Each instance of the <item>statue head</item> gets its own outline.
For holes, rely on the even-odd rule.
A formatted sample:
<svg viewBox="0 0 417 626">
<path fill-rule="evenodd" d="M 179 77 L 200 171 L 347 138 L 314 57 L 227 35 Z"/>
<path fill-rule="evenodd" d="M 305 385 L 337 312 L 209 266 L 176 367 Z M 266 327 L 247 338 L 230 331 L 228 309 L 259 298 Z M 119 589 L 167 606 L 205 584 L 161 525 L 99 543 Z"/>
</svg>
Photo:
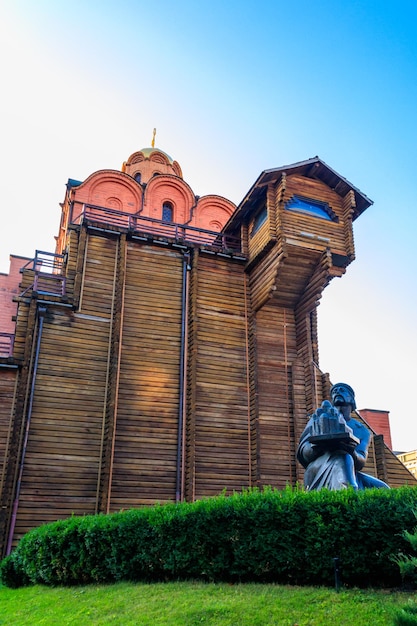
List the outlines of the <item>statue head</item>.
<svg viewBox="0 0 417 626">
<path fill-rule="evenodd" d="M 356 406 L 354 390 L 348 384 L 344 383 L 337 383 L 332 386 L 330 391 L 333 405 L 338 406 L 349 404 L 352 406 L 352 410 L 356 410 Z"/>
</svg>

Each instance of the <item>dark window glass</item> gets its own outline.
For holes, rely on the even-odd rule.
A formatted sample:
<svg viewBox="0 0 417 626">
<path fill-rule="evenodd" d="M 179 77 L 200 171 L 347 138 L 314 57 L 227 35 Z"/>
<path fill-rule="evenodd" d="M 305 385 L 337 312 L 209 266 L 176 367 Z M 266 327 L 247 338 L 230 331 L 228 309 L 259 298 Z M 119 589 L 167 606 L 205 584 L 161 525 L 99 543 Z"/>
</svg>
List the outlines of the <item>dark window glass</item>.
<svg viewBox="0 0 417 626">
<path fill-rule="evenodd" d="M 336 216 L 328 204 L 328 203 L 315 200 L 294 195 L 285 205 L 286 210 L 304 213 L 314 217 L 318 217 L 322 219 L 333 221 L 338 221 Z"/>
<path fill-rule="evenodd" d="M 251 232 L 251 236 L 253 236 L 260 228 L 266 221 L 267 217 L 267 210 L 266 206 L 264 206 L 255 217 L 252 228 Z"/>
<path fill-rule="evenodd" d="M 173 220 L 173 207 L 171 203 L 169 202 L 164 202 L 162 208 L 162 221 L 168 222 L 172 222 Z"/>
<path fill-rule="evenodd" d="M 134 177 L 135 181 L 139 183 L 141 183 L 141 173 L 139 172 L 137 172 Z"/>
</svg>

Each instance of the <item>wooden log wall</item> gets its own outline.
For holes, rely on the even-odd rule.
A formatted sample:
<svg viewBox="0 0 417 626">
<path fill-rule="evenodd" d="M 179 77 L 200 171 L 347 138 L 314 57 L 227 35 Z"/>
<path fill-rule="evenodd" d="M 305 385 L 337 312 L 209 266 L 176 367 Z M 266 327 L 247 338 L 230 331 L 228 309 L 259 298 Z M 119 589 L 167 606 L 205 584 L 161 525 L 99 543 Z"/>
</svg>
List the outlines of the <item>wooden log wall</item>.
<svg viewBox="0 0 417 626">
<path fill-rule="evenodd" d="M 292 364 L 296 357 L 296 330 L 293 310 L 280 306 L 272 300 L 256 313 L 256 344 L 258 387 L 258 428 L 257 432 L 258 442 L 258 484 L 281 488 L 296 482 L 295 447 L 293 413 L 293 381 Z"/>
<path fill-rule="evenodd" d="M 354 243 L 353 228 L 352 224 L 353 220 L 353 215 L 356 205 L 355 196 L 353 190 L 350 190 L 343 199 L 342 206 L 343 204 L 343 222 L 345 230 L 346 253 L 349 258 L 351 262 L 355 257 L 355 248 Z"/>
<path fill-rule="evenodd" d="M 22 361 L 27 358 L 29 345 L 27 338 L 27 332 L 33 332 L 34 317 L 36 309 L 36 303 L 30 301 L 30 297 L 21 297 L 19 296 L 16 298 L 19 304 L 16 317 L 16 328 L 14 342 L 14 348 L 13 352 L 15 359 Z M 34 271 L 26 271 L 23 276 L 20 284 L 20 288 L 23 292 L 30 288 L 34 281 Z"/>
<path fill-rule="evenodd" d="M 264 199 L 258 202 L 258 210 L 253 213 L 254 216 L 248 223 L 242 234 L 245 245 L 244 248 L 247 252 L 249 257 L 249 263 L 248 268 L 250 268 L 257 258 L 264 256 L 274 243 L 278 243 L 277 251 L 280 255 L 283 251 L 283 224 L 282 215 L 283 203 L 285 198 L 286 182 L 285 173 L 278 185 L 269 184 L 265 191 L 265 195 Z M 267 218 L 264 223 L 260 226 L 259 230 L 252 235 L 252 230 L 256 219 L 256 215 L 262 207 L 267 207 Z"/>
<path fill-rule="evenodd" d="M 253 269 L 250 273 L 250 284 L 251 302 L 253 310 L 255 311 L 261 308 L 273 294 L 276 289 L 276 283 L 277 273 L 284 262 L 286 258 L 286 254 L 276 254 L 275 246 L 271 252 L 264 257 Z"/>
<path fill-rule="evenodd" d="M 28 391 L 30 384 L 31 366 L 34 355 L 34 349 L 37 332 L 36 331 L 37 310 L 36 301 L 32 300 L 22 301 L 18 308 L 17 320 L 21 322 L 17 327 L 15 339 L 15 353 L 21 365 L 17 374 L 15 396 L 14 394 L 13 410 L 10 416 L 10 432 L 7 436 L 7 448 L 5 452 L 5 469 L 2 488 L 0 495 L 0 555 L 4 554 L 7 543 L 15 494 L 25 426 L 24 417 L 27 409 Z M 16 347 L 16 338 L 18 339 Z"/>
<path fill-rule="evenodd" d="M 303 249 L 297 251 L 294 246 L 286 246 L 286 254 L 284 260 L 280 263 L 275 279 L 275 285 L 271 293 L 274 298 L 279 299 L 281 304 L 292 308 L 296 306 L 299 301 L 303 296 L 305 290 L 320 259 L 320 252 Z"/>
<path fill-rule="evenodd" d="M 113 465 L 110 481 L 110 511 L 158 502 L 174 501 L 176 492 L 178 427 L 179 417 L 181 326 L 182 276 L 183 263 L 182 254 L 175 250 L 129 242 L 127 248 L 126 279 L 121 341 L 120 378 L 118 389 L 118 403 Z"/>
<path fill-rule="evenodd" d="M 390 487 L 398 487 L 406 485 L 416 485 L 416 478 L 412 475 L 398 458 L 385 444 L 382 435 L 373 434 L 369 448 L 368 458 L 364 470 L 365 472 L 382 480 L 388 483 Z M 370 430 L 372 430 L 363 418 L 355 411 L 353 417 L 364 424 Z"/>
<path fill-rule="evenodd" d="M 106 512 L 110 511 L 111 480 L 113 467 L 114 445 L 117 424 L 118 396 L 120 377 L 120 363 L 124 315 L 124 307 L 126 280 L 127 250 L 126 234 L 120 234 L 116 262 L 116 283 L 112 308 L 112 314 L 111 331 L 109 337 L 109 348 L 108 352 L 109 366 L 107 377 L 107 398 L 102 440 L 102 450 L 99 473 L 98 496 L 97 510 Z"/>
<path fill-rule="evenodd" d="M 26 455 L 16 528 L 16 539 L 33 526 L 41 523 L 70 515 L 96 512 L 96 497 L 105 393 L 109 323 L 76 318 L 72 319 L 65 311 L 51 311 L 45 320 L 35 390 L 28 445 Z"/>
<path fill-rule="evenodd" d="M 89 234 L 86 242 L 80 299 L 78 311 L 84 315 L 90 315 L 110 320 L 114 305 L 115 290 L 117 281 L 117 270 L 118 236 L 105 236 L 97 234 Z"/>
<path fill-rule="evenodd" d="M 409 471 L 394 453 L 387 447 L 383 444 L 381 453 L 384 455 L 385 472 L 386 480 L 391 487 L 400 487 L 406 485 L 416 486 L 416 479 L 413 474 Z M 384 480 L 379 474 L 378 477 Z"/>
<path fill-rule="evenodd" d="M 248 231 L 248 246 L 250 259 L 254 258 L 263 250 L 270 240 L 271 238 L 275 236 L 275 208 L 270 202 L 268 207 L 267 197 L 259 203 L 259 208 L 254 214 L 254 219 L 251 220 Z M 255 233 L 253 230 L 254 224 L 258 213 L 267 208 L 267 213 L 265 221 L 258 229 Z"/>
<path fill-rule="evenodd" d="M 72 303 L 74 299 L 74 285 L 77 274 L 77 260 L 79 251 L 83 253 L 83 250 L 79 250 L 79 242 L 80 232 L 83 232 L 85 237 L 86 235 L 85 231 L 81 231 L 78 229 L 70 229 L 67 236 L 66 247 L 64 251 L 65 255 L 66 255 L 64 269 L 66 280 L 66 293 Z"/>
<path fill-rule="evenodd" d="M 297 353 L 304 365 L 305 373 L 305 394 L 307 411 L 310 414 L 320 405 L 324 398 L 323 380 L 322 373 L 319 369 L 318 364 L 317 308 L 318 303 L 324 289 L 331 279 L 331 256 L 329 251 L 325 251 L 317 261 L 304 290 L 295 307 L 295 316 L 297 332 Z"/>
<path fill-rule="evenodd" d="M 249 485 L 251 481 L 250 470 L 251 445 L 248 382 L 247 374 L 248 350 L 246 339 L 247 325 L 247 309 L 245 305 L 245 277 L 242 264 L 225 258 L 212 256 L 201 253 L 195 260 L 199 265 L 194 272 L 191 289 L 191 298 L 193 302 L 192 323 L 190 330 L 190 385 L 195 385 L 195 392 L 190 394 L 193 403 L 189 408 L 189 426 L 188 453 L 191 457 L 188 464 L 187 495 L 189 499 L 218 494 L 225 489 L 229 492 Z"/>
<path fill-rule="evenodd" d="M 305 365 L 301 356 L 297 356 L 292 365 L 292 383 L 293 407 L 293 422 L 295 446 L 297 448 L 300 438 L 308 419 L 306 388 Z M 302 486 L 304 474 L 304 468 L 297 461 L 295 469 L 295 473 L 296 483 Z"/>
<path fill-rule="evenodd" d="M 187 327 L 187 371 L 186 392 L 187 396 L 186 417 L 186 425 L 185 434 L 183 442 L 184 446 L 184 459 L 182 481 L 184 492 L 183 496 L 188 501 L 194 501 L 196 484 L 195 479 L 196 455 L 196 426 L 195 411 L 197 395 L 196 391 L 198 351 L 198 329 L 199 325 L 198 316 L 198 305 L 197 300 L 199 279 L 198 274 L 199 257 L 200 253 L 199 249 L 194 249 L 192 255 L 192 267 L 189 276 L 189 288 Z"/>
<path fill-rule="evenodd" d="M 250 466 L 251 470 L 250 479 L 250 486 L 259 486 L 259 465 L 260 453 L 258 431 L 258 419 L 259 411 L 258 398 L 259 376 L 257 364 L 256 320 L 256 313 L 252 306 L 252 300 L 250 297 L 250 279 L 246 273 L 245 281 L 246 319 L 247 317 L 246 329 L 247 335 L 248 367 L 247 373 L 250 414 Z"/>
<path fill-rule="evenodd" d="M 69 308 L 49 305 L 44 320 L 33 397 L 28 444 L 25 457 L 15 532 L 15 541 L 30 528 L 44 522 L 76 514 L 93 513 L 97 511 L 98 486 L 107 391 L 112 300 L 115 288 L 115 263 L 119 239 L 90 235 L 88 239 L 89 255 L 86 259 L 83 278 L 82 305 L 76 314 Z"/>
<path fill-rule="evenodd" d="M 270 204 L 274 203 L 275 211 L 275 230 L 274 234 L 277 240 L 279 246 L 278 251 L 280 254 L 283 250 L 283 246 L 284 234 L 283 212 L 285 199 L 287 175 L 284 172 L 281 179 L 275 187 L 271 183 L 268 187 L 268 198 L 270 198 Z"/>
<path fill-rule="evenodd" d="M 285 202 L 289 200 L 294 194 L 327 202 L 340 221 L 338 222 L 322 219 L 312 218 L 308 215 L 300 212 L 286 210 L 282 211 L 283 229 L 286 237 L 295 239 L 298 245 L 303 245 L 303 237 L 299 234 L 305 232 L 321 238 L 327 238 L 333 252 L 342 255 L 346 255 L 351 252 L 350 245 L 347 251 L 345 220 L 348 214 L 345 210 L 340 196 L 319 180 L 308 179 L 297 175 L 289 175 L 286 179 Z M 309 247 L 314 246 L 314 241 L 310 239 L 304 239 L 304 246 Z M 351 227 L 351 221 L 348 226 Z"/>
<path fill-rule="evenodd" d="M 18 372 L 17 369 L 1 368 L 0 373 L 0 496 L 3 492 L 7 470 L 7 464 L 9 460 L 9 446 L 13 430 L 13 421 L 16 381 Z M 5 521 L 0 516 L 0 523 Z"/>
</svg>

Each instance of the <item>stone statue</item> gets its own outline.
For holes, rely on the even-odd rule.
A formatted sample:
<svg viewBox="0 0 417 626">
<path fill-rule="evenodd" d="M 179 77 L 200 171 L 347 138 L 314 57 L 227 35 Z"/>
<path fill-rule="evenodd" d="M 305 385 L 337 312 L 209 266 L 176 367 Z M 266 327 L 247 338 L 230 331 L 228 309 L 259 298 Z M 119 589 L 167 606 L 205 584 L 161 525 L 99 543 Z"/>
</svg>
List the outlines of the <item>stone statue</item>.
<svg viewBox="0 0 417 626">
<path fill-rule="evenodd" d="M 326 400 L 322 404 L 310 418 L 300 439 L 296 457 L 305 469 L 304 484 L 308 490 L 318 490 L 324 488 L 338 490 L 352 486 L 355 490 L 369 488 L 389 488 L 385 482 L 361 472 L 367 459 L 371 433 L 365 425 L 351 417 L 351 413 L 356 407 L 354 391 L 350 386 L 344 383 L 336 383 L 331 389 L 331 397 L 332 403 Z"/>
</svg>

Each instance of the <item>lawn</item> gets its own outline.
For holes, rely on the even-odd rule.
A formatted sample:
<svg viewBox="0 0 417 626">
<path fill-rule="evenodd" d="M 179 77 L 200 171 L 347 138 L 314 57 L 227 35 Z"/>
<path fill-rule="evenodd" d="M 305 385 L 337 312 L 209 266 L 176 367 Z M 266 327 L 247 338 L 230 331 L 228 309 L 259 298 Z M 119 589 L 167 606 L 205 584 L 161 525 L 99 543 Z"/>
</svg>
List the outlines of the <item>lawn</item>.
<svg viewBox="0 0 417 626">
<path fill-rule="evenodd" d="M 38 586 L 22 588 L 16 590 L 0 587 L 0 626 L 21 626 L 111 625 L 136 626 L 176 625 L 187 626 L 206 624 L 230 626 L 249 626 L 268 625 L 291 626 L 365 626 L 392 625 L 395 609 L 405 604 L 414 597 L 412 593 L 354 589 L 342 590 L 338 593 L 334 589 L 255 584 L 206 584 L 199 582 L 177 583 L 93 585 L 81 587 L 53 588 Z"/>
</svg>

